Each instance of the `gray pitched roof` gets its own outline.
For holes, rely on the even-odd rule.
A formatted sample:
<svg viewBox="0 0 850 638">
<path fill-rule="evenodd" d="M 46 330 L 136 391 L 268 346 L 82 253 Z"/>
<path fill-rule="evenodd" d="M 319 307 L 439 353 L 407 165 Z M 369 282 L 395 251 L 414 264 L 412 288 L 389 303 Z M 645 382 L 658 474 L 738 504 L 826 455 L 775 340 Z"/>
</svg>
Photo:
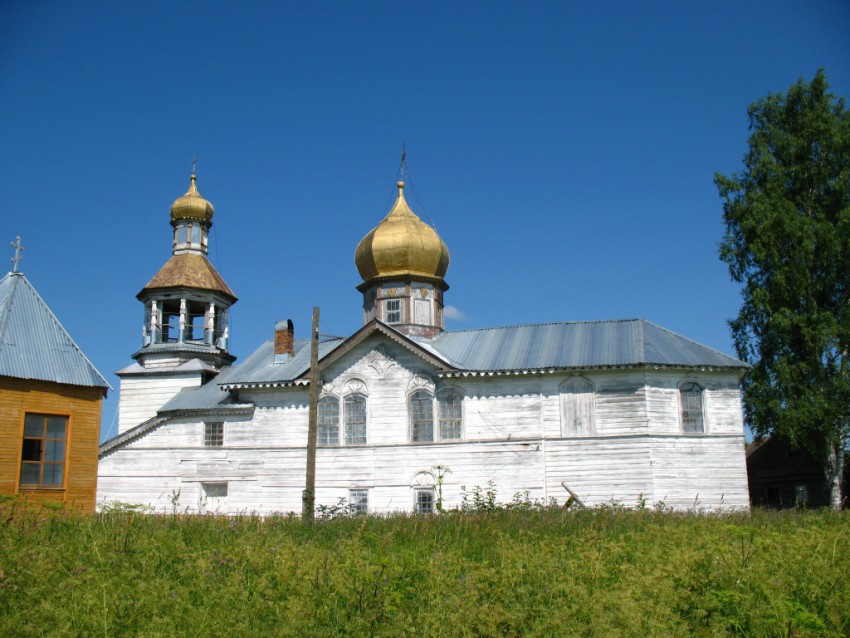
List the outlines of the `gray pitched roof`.
<svg viewBox="0 0 850 638">
<path fill-rule="evenodd" d="M 430 341 L 430 345 L 463 371 L 511 371 L 556 368 L 590 368 L 644 366 L 675 367 L 702 367 L 746 369 L 748 364 L 642 319 L 526 325 L 461 331 L 445 332 Z"/>
<path fill-rule="evenodd" d="M 81 386 L 110 388 L 109 384 L 82 352 L 49 308 L 22 273 L 8 273 L 0 282 L 0 376 L 46 381 Z"/>
</svg>

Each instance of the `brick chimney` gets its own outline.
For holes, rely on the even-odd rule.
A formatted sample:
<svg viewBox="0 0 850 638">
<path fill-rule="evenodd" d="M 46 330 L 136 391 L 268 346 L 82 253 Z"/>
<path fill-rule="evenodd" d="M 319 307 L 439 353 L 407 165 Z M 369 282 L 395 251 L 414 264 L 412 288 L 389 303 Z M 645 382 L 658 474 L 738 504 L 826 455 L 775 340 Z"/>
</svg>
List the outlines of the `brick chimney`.
<svg viewBox="0 0 850 638">
<path fill-rule="evenodd" d="M 288 361 L 294 354 L 294 328 L 291 319 L 284 321 L 280 321 L 275 324 L 274 349 L 274 363 L 282 363 Z"/>
</svg>

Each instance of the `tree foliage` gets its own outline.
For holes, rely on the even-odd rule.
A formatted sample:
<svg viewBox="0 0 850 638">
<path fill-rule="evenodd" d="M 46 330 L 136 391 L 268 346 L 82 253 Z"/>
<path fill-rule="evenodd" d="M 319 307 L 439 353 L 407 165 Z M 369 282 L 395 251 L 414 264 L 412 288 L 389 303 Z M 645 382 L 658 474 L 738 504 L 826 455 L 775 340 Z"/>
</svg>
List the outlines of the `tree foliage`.
<svg viewBox="0 0 850 638">
<path fill-rule="evenodd" d="M 821 69 L 810 82 L 800 80 L 784 94 L 770 94 L 748 107 L 750 134 L 743 171 L 730 177 L 716 174 L 715 181 L 722 199 L 726 231 L 720 246 L 720 258 L 727 263 L 733 280 L 743 284 L 743 302 L 738 316 L 730 322 L 738 357 L 754 366 L 742 384 L 748 424 L 759 434 L 780 433 L 793 445 L 804 447 L 826 461 L 840 459 L 850 416 L 850 191 L 850 114 L 843 99 L 831 94 L 825 74 Z"/>
</svg>

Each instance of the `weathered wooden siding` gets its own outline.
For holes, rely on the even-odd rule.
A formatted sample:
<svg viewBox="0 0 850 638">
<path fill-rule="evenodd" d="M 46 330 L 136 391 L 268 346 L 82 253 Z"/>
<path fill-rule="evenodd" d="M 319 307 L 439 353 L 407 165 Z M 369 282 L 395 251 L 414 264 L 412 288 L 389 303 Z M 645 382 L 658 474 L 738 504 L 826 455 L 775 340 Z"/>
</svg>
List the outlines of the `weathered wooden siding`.
<svg viewBox="0 0 850 638">
<path fill-rule="evenodd" d="M 188 387 L 199 387 L 201 383 L 201 377 L 199 373 L 194 375 L 168 376 L 157 375 L 125 377 L 121 379 L 119 408 L 118 429 L 119 434 L 155 416 L 159 408 L 172 398 L 182 389 Z"/>
<path fill-rule="evenodd" d="M 567 500 L 562 481 L 590 505 L 615 501 L 634 506 L 642 498 L 651 504 L 662 500 L 676 507 L 691 507 L 697 492 L 703 495 L 703 504 L 746 507 L 746 475 L 743 457 L 743 431 L 736 377 L 725 373 L 704 373 L 697 378 L 707 389 L 706 422 L 711 424 L 706 435 L 681 434 L 677 387 L 689 374 L 663 371 L 586 371 L 582 376 L 594 386 L 595 433 L 582 436 L 563 436 L 559 387 L 570 374 L 475 377 L 440 380 L 425 361 L 397 344 L 381 338 L 369 338 L 323 372 L 324 392 L 343 397 L 352 383 L 362 383 L 361 391 L 366 395 L 367 445 L 320 447 L 317 456 L 317 501 L 332 506 L 351 489 L 369 489 L 370 511 L 412 510 L 417 475 L 442 465 L 452 471 L 444 476 L 443 497 L 446 507 L 459 506 L 464 493 L 492 482 L 502 502 L 528 490 L 530 497 Z M 99 499 L 147 503 L 160 509 L 198 509 L 202 483 L 228 482 L 227 513 L 300 511 L 304 483 L 308 413 L 306 387 L 270 389 L 240 390 L 239 401 L 256 405 L 251 417 L 225 417 L 225 447 L 203 448 L 203 418 L 173 420 L 101 458 Z M 463 441 L 410 443 L 407 395 L 422 384 L 434 391 L 450 385 L 463 394 Z"/>
<path fill-rule="evenodd" d="M 102 389 L 0 377 L 0 494 L 22 494 L 33 500 L 45 500 L 68 503 L 85 510 L 94 510 L 97 478 L 97 466 L 102 394 Z M 25 413 L 45 413 L 65 415 L 69 417 L 65 457 L 64 484 L 61 488 L 39 489 L 19 488 L 24 418 Z"/>
</svg>

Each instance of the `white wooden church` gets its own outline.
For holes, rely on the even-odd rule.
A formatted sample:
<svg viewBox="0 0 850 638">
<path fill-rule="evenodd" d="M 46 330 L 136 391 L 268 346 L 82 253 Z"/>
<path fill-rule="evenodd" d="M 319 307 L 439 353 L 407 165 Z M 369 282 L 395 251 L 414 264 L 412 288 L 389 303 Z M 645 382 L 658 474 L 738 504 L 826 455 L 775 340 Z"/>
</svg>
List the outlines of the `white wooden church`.
<svg viewBox="0 0 850 638">
<path fill-rule="evenodd" d="M 745 508 L 749 505 L 739 382 L 747 368 L 744 363 L 642 319 L 514 326 L 445 332 L 443 312 L 449 251 L 439 236 L 408 207 L 401 181 L 392 211 L 358 244 L 354 259 L 362 281 L 364 326 L 348 338 L 321 342 L 316 504 L 334 505 L 344 498 L 356 512 L 433 511 L 439 498 L 447 509 L 460 504 L 464 491 L 492 484 L 503 502 L 517 493 L 564 504 L 572 492 L 582 503 L 664 504 L 677 508 Z M 238 366 L 228 350 L 228 311 L 237 298 L 207 259 L 207 240 L 215 209 L 198 192 L 193 174 L 189 191 L 172 205 L 173 255 L 137 296 L 144 306 L 143 340 L 132 365 L 120 371 L 119 434 L 100 446 L 97 502 L 144 504 L 159 510 L 263 514 L 301 511 L 306 469 L 310 343 L 295 339 L 290 321 L 269 326 L 269 338 Z"/>
</svg>

